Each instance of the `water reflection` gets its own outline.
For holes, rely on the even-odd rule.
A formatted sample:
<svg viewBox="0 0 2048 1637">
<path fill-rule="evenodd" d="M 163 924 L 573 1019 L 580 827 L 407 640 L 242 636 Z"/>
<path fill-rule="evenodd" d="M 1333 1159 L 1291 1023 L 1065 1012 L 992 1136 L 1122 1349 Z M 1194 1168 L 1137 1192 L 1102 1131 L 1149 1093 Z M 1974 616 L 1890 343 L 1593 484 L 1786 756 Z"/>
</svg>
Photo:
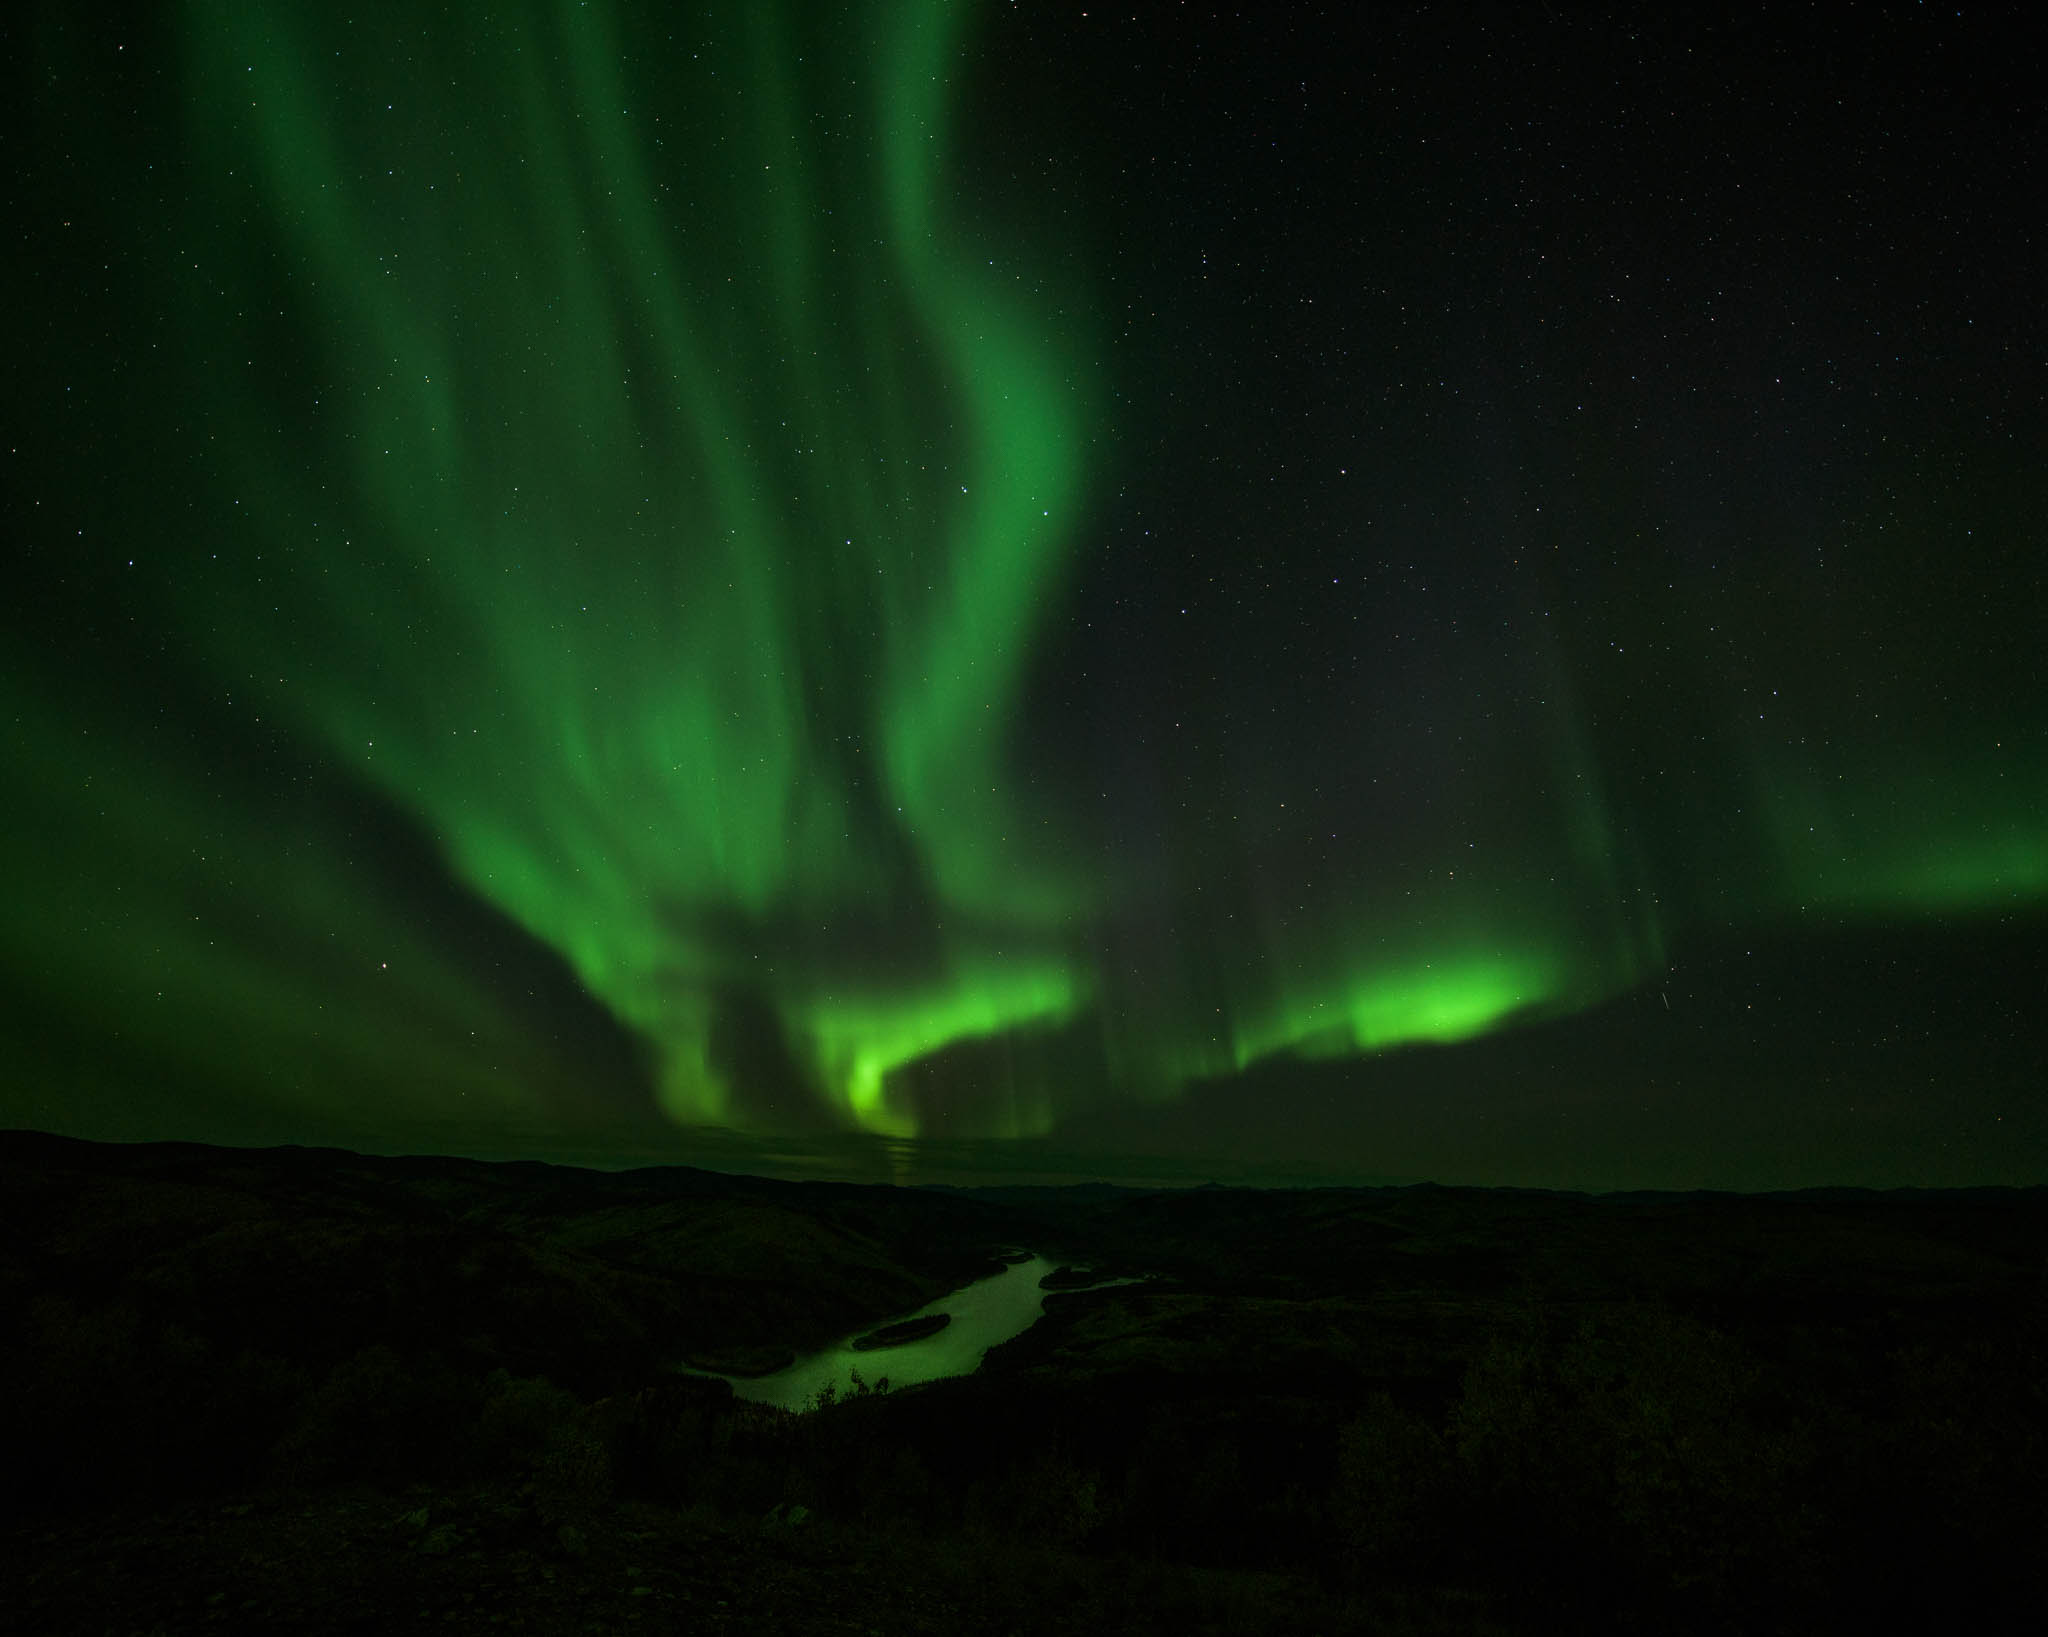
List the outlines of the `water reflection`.
<svg viewBox="0 0 2048 1637">
<path fill-rule="evenodd" d="M 1056 1265 L 1036 1255 L 898 1318 L 864 1326 L 829 1348 L 799 1359 L 785 1370 L 754 1378 L 730 1377 L 736 1396 L 792 1410 L 808 1409 L 827 1386 L 841 1395 L 851 1390 L 855 1371 L 870 1385 L 885 1377 L 893 1388 L 974 1372 L 988 1349 L 1021 1334 L 1043 1315 L 1044 1296 L 1039 1283 Z M 888 1324 L 940 1313 L 949 1314 L 951 1322 L 932 1336 L 898 1346 L 855 1351 L 852 1341 Z"/>
</svg>

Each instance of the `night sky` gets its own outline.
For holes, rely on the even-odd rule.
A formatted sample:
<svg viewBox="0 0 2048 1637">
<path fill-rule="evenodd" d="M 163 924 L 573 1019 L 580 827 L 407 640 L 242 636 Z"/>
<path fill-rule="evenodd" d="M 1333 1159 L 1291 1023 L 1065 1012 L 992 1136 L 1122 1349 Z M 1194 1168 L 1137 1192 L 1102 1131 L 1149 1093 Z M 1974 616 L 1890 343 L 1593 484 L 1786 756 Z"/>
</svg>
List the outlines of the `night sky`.
<svg viewBox="0 0 2048 1637">
<path fill-rule="evenodd" d="M 2048 1181 L 2048 527 L 2048 330 L 2039 62 L 2016 15 L 1920 6 L 1618 21 L 1567 6 L 1085 9 L 1066 4 L 253 3 L 23 10 L 7 27 L 5 525 L 0 664 L 0 1122 L 94 1135 L 715 1163 L 798 1174 L 1458 1181 L 1604 1187 Z"/>
</svg>

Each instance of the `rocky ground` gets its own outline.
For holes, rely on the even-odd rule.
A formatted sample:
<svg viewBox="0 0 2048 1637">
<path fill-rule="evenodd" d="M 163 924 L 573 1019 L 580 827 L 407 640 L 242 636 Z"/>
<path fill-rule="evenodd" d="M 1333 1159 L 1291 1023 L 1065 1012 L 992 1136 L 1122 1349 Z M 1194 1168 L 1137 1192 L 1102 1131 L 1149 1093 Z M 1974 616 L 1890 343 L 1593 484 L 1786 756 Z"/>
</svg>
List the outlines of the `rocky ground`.
<svg viewBox="0 0 2048 1637">
<path fill-rule="evenodd" d="M 1298 1578 L 1109 1565 L 988 1542 L 979 1549 L 936 1549 L 915 1539 L 849 1533 L 788 1507 L 746 1526 L 657 1507 L 627 1504 L 552 1527 L 516 1495 L 489 1488 L 389 1491 L 356 1489 L 88 1516 L 12 1528 L 0 1542 L 0 1630 L 49 1637 L 254 1631 L 311 1634 L 425 1631 L 456 1633 L 780 1633 L 795 1637 L 847 1637 L 1119 1631 L 1204 1632 L 1494 1629 L 1474 1607 L 1372 1611 Z"/>
</svg>

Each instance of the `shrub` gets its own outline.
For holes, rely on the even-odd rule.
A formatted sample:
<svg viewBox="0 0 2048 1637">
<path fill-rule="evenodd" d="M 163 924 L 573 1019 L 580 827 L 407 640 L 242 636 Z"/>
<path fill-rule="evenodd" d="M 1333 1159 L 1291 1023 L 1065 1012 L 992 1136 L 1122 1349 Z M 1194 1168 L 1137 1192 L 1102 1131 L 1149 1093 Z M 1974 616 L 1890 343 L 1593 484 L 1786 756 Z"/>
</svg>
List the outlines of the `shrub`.
<svg viewBox="0 0 2048 1637">
<path fill-rule="evenodd" d="M 1385 1391 L 1371 1395 L 1361 1412 L 1343 1428 L 1339 1438 L 1337 1471 L 1332 1498 L 1332 1521 L 1343 1547 L 1375 1565 L 1416 1567 L 1418 1558 L 1432 1557 L 1446 1519 L 1454 1484 L 1451 1450 L 1440 1433 L 1425 1420 L 1399 1407 Z"/>
</svg>

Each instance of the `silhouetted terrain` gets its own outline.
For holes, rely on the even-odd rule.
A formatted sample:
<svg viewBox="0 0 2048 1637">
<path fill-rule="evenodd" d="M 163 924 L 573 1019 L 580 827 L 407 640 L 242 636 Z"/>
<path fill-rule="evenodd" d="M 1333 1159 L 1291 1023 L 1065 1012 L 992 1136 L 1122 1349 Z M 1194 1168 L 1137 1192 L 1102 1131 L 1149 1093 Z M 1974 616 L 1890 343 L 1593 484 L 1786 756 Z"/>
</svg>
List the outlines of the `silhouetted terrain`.
<svg viewBox="0 0 2048 1637">
<path fill-rule="evenodd" d="M 676 1169 L 622 1173 L 299 1150 L 106 1147 L 17 1132 L 0 1138 L 0 1386 L 7 1626 L 24 1631 L 509 1629 L 845 1632 L 1662 1629 L 1819 1631 L 2020 1617 L 2043 1596 L 2048 1191 L 1587 1196 L 1431 1188 L 1340 1190 L 891 1189 L 777 1182 Z M 783 1415 L 673 1366 L 776 1358 L 898 1315 L 990 1269 L 1019 1245 L 1145 1282 L 1048 1296 L 1046 1317 L 967 1378 Z"/>
</svg>

